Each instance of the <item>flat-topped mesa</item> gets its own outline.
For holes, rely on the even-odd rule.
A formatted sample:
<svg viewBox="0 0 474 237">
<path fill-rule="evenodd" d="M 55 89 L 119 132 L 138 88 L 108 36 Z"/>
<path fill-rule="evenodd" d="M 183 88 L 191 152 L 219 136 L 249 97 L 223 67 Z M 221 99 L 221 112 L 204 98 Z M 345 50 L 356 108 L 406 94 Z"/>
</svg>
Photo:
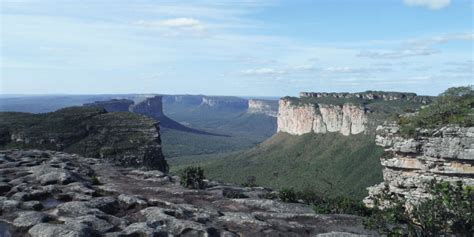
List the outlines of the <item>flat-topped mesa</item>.
<svg viewBox="0 0 474 237">
<path fill-rule="evenodd" d="M 145 115 L 158 120 L 162 117 L 164 116 L 163 109 L 162 100 L 162 96 L 153 96 L 155 97 L 148 98 L 137 104 L 132 106 L 130 109 L 132 112 Z"/>
<path fill-rule="evenodd" d="M 348 103 L 341 105 L 317 104 L 313 104 L 309 103 L 305 104 L 301 104 L 290 99 L 283 98 L 279 102 L 279 109 L 277 122 L 278 126 L 277 132 L 285 132 L 294 135 L 300 135 L 308 133 L 317 133 L 338 132 L 346 136 L 353 134 L 358 134 L 366 131 L 367 121 L 368 123 L 367 112 L 364 107 Z"/>
<path fill-rule="evenodd" d="M 247 113 L 254 114 L 264 114 L 268 116 L 275 117 L 277 117 L 278 111 L 278 101 L 268 100 L 248 99 L 248 108 Z"/>
<path fill-rule="evenodd" d="M 212 108 L 217 108 L 229 110 L 243 110 L 245 111 L 248 107 L 247 100 L 241 98 L 224 96 L 203 96 L 201 102 L 202 103 L 198 106 Z"/>
<path fill-rule="evenodd" d="M 42 114 L 14 113 L 0 113 L 0 149 L 7 147 L 46 149 L 75 153 L 88 157 L 102 158 L 110 160 L 117 164 L 125 166 L 143 167 L 167 171 L 167 165 L 162 152 L 159 128 L 156 121 L 145 116 L 128 112 L 107 113 L 103 108 L 85 107 L 70 107 L 53 112 Z"/>
<path fill-rule="evenodd" d="M 365 91 L 367 92 L 353 93 L 348 93 L 346 92 L 336 93 L 302 92 L 299 94 L 301 98 L 324 98 L 328 97 L 337 98 L 352 99 L 375 100 L 381 100 L 390 101 L 394 100 L 407 101 L 414 101 L 426 104 L 427 103 L 431 102 L 431 98 L 427 96 L 419 96 L 415 93 L 390 92 L 376 91 Z"/>
<path fill-rule="evenodd" d="M 411 138 L 405 138 L 400 135 L 398 125 L 392 123 L 377 127 L 376 144 L 385 148 L 386 154 L 381 159 L 381 163 L 383 167 L 383 174 L 384 182 L 369 188 L 369 196 L 363 201 L 369 206 L 373 206 L 373 199 L 380 194 L 388 183 L 388 193 L 400 195 L 406 198 L 408 202 L 414 203 L 421 198 L 425 198 L 429 196 L 427 190 L 428 182 L 434 179 L 438 181 L 456 182 L 460 182 L 467 186 L 474 186 L 474 127 L 466 127 L 448 126 L 438 129 L 422 129 L 418 131 L 418 136 Z"/>
<path fill-rule="evenodd" d="M 105 109 L 108 112 L 125 112 L 129 111 L 129 108 L 135 103 L 131 100 L 125 99 L 111 99 L 113 100 L 101 101 L 96 101 L 92 103 L 88 103 L 83 105 L 83 106 L 90 107 L 97 107 Z"/>
</svg>

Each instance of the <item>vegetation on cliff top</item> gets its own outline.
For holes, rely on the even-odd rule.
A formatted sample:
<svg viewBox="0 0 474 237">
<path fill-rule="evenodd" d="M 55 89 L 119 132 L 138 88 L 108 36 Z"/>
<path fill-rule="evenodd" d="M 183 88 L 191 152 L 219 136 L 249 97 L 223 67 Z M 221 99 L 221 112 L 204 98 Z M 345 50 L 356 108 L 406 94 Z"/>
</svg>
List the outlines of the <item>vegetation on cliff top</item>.
<svg viewBox="0 0 474 237">
<path fill-rule="evenodd" d="M 464 87 L 456 87 L 450 88 L 438 96 L 432 104 L 422 109 L 413 116 L 401 116 L 398 122 L 401 126 L 401 133 L 406 136 L 412 136 L 416 134 L 416 128 L 438 128 L 448 124 L 454 124 L 467 127 L 474 126 L 474 86 L 466 86 Z"/>
</svg>

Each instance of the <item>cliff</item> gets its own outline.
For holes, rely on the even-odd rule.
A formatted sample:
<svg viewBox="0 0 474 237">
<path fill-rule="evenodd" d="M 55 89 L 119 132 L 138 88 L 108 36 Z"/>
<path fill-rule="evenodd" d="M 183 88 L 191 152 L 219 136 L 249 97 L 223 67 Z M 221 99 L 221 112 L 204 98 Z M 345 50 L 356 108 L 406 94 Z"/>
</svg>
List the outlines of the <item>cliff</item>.
<svg viewBox="0 0 474 237">
<path fill-rule="evenodd" d="M 373 198 L 380 193 L 387 183 L 389 192 L 395 194 L 405 197 L 409 201 L 415 201 L 428 196 L 426 191 L 427 183 L 431 180 L 454 182 L 460 181 L 465 185 L 474 186 L 474 127 L 464 127 L 448 126 L 438 129 L 418 129 L 418 135 L 413 138 L 405 138 L 400 135 L 398 125 L 392 124 L 377 127 L 377 132 L 376 143 L 384 148 L 386 154 L 380 159 L 383 167 L 383 172 L 384 182 L 378 185 L 368 188 L 369 196 L 363 201 L 369 206 L 373 205 Z"/>
<path fill-rule="evenodd" d="M 91 107 L 71 107 L 49 113 L 41 114 L 15 113 L 0 113 L 0 125 L 2 133 L 0 137 L 4 138 L 0 147 L 31 148 L 46 149 L 64 151 L 80 154 L 89 157 L 105 158 L 123 166 L 140 166 L 167 171 L 167 164 L 162 154 L 159 127 L 155 121 L 144 116 L 127 112 L 108 113 L 103 109 Z"/>
<path fill-rule="evenodd" d="M 432 97 L 424 96 L 419 96 L 413 93 L 385 92 L 375 92 L 370 91 L 359 93 L 323 93 L 301 92 L 299 98 L 289 97 L 282 98 L 279 102 L 278 125 L 278 131 L 295 135 L 299 135 L 312 132 L 317 133 L 338 132 L 344 135 L 357 134 L 361 133 L 374 134 L 377 126 L 393 117 L 394 114 L 402 114 L 408 111 L 415 111 L 424 105 L 432 102 Z"/>
<path fill-rule="evenodd" d="M 96 107 L 103 108 L 108 112 L 125 112 L 129 111 L 130 106 L 131 106 L 135 103 L 131 100 L 125 99 L 111 99 L 113 100 L 101 101 L 96 101 L 92 103 L 87 103 L 82 106 L 91 107 Z"/>
<path fill-rule="evenodd" d="M 247 113 L 254 114 L 262 114 L 273 117 L 277 117 L 278 111 L 278 101 L 266 100 L 248 99 L 248 106 Z"/>
<path fill-rule="evenodd" d="M 366 125 L 368 120 L 365 108 L 361 106 L 351 104 L 337 105 L 315 104 L 302 104 L 286 99 L 282 99 L 279 101 L 278 124 L 278 132 L 285 132 L 294 135 L 301 135 L 307 133 L 317 133 L 338 132 L 344 135 L 358 134 L 364 132 L 366 129 Z"/>
<path fill-rule="evenodd" d="M 158 120 L 165 115 L 163 113 L 162 96 L 155 96 L 146 99 L 141 102 L 134 105 L 129 110 L 135 113 L 136 113 L 145 115 Z"/>
</svg>

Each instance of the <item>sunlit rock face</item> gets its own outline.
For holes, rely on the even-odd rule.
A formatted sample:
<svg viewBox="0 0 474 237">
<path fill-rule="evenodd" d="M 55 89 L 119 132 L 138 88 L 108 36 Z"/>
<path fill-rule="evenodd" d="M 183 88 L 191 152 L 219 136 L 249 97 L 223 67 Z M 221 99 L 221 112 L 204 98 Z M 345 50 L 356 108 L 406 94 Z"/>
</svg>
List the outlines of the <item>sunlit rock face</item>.
<svg viewBox="0 0 474 237">
<path fill-rule="evenodd" d="M 410 201 L 415 202 L 421 198 L 429 196 L 425 189 L 429 182 L 434 179 L 438 181 L 461 182 L 465 185 L 474 186 L 474 127 L 464 127 L 448 126 L 438 129 L 419 129 L 417 136 L 412 138 L 404 138 L 399 133 L 399 127 L 394 124 L 386 124 L 377 128 L 376 144 L 385 148 L 386 154 L 381 160 L 383 171 L 384 183 L 369 188 L 369 196 L 363 201 L 369 206 L 373 205 L 373 197 L 382 192 L 386 182 L 389 192 L 404 196 Z"/>
<path fill-rule="evenodd" d="M 295 135 L 300 135 L 308 133 L 317 133 L 338 132 L 346 136 L 353 134 L 358 134 L 364 132 L 366 129 L 368 119 L 365 109 L 361 106 L 350 104 L 349 103 L 341 105 L 317 104 L 302 104 L 286 99 L 282 99 L 279 101 L 278 124 L 278 132 L 284 132 Z"/>
<path fill-rule="evenodd" d="M 248 108 L 247 113 L 256 114 L 264 114 L 268 116 L 275 117 L 277 117 L 278 111 L 278 105 L 277 101 L 265 100 L 250 99 L 249 101 L 248 99 Z"/>
</svg>

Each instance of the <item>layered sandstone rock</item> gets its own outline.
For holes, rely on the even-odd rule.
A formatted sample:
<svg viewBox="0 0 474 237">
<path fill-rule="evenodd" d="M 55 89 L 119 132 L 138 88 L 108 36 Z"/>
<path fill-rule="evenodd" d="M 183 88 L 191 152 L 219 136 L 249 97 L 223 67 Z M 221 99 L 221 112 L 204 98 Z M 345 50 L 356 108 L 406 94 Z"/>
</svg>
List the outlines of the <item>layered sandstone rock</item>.
<svg viewBox="0 0 474 237">
<path fill-rule="evenodd" d="M 300 135 L 311 132 L 315 133 L 338 132 L 344 135 L 357 134 L 361 133 L 365 131 L 368 120 L 365 108 L 361 106 L 351 104 L 337 105 L 303 103 L 299 103 L 288 99 L 282 99 L 279 101 L 278 126 L 278 132 L 284 132 L 295 135 Z"/>
<path fill-rule="evenodd" d="M 380 159 L 383 167 L 384 183 L 369 188 L 369 195 L 364 201 L 369 206 L 373 205 L 373 198 L 379 194 L 387 183 L 389 192 L 400 195 L 407 198 L 410 202 L 415 202 L 420 199 L 428 196 L 426 189 L 428 183 L 434 179 L 438 181 L 461 182 L 465 185 L 474 186 L 474 127 L 462 127 L 448 126 L 435 130 L 423 129 L 418 131 L 418 135 L 414 138 L 403 138 L 399 133 L 399 128 L 395 123 L 377 127 L 377 132 L 376 143 L 386 149 L 386 156 Z"/>
<path fill-rule="evenodd" d="M 273 117 L 277 117 L 278 111 L 278 103 L 277 101 L 265 100 L 249 99 L 251 100 L 248 100 L 248 108 L 247 113 L 256 114 L 265 114 L 265 115 Z"/>
</svg>

